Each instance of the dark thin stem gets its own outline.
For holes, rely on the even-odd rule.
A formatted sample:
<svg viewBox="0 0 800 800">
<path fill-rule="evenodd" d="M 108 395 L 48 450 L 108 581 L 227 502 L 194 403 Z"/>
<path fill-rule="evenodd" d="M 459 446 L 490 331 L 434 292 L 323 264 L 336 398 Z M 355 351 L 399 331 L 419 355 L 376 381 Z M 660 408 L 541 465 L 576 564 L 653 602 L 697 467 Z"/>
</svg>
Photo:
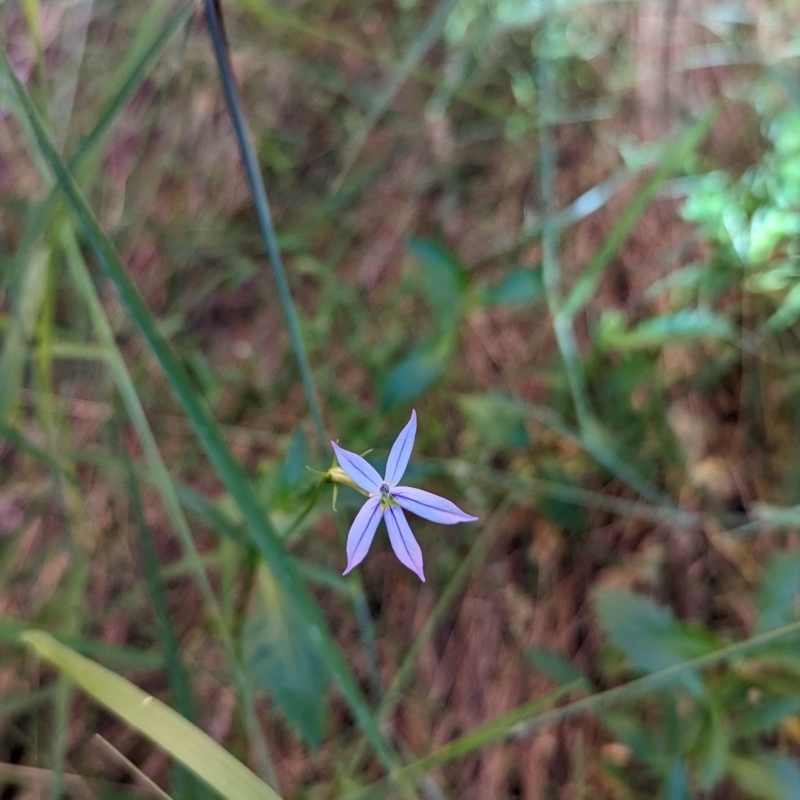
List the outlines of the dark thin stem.
<svg viewBox="0 0 800 800">
<path fill-rule="evenodd" d="M 262 235 L 278 290 L 279 299 L 284 313 L 295 356 L 314 425 L 319 448 L 324 449 L 326 439 L 318 397 L 299 327 L 298 318 L 282 262 L 264 184 L 244 113 L 241 106 L 234 80 L 220 8 L 216 0 L 205 0 L 206 17 L 228 110 L 234 129 Z"/>
</svg>

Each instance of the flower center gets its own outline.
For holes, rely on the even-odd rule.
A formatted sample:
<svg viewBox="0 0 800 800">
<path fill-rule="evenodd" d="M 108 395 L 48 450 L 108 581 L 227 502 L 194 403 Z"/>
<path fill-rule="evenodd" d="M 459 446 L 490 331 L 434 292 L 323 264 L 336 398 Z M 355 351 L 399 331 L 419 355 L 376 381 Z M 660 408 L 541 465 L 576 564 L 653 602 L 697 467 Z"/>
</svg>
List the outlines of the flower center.
<svg viewBox="0 0 800 800">
<path fill-rule="evenodd" d="M 380 503 L 381 509 L 385 512 L 390 506 L 395 505 L 395 501 L 392 498 L 388 484 L 382 483 L 379 488 L 380 496 Z"/>
</svg>

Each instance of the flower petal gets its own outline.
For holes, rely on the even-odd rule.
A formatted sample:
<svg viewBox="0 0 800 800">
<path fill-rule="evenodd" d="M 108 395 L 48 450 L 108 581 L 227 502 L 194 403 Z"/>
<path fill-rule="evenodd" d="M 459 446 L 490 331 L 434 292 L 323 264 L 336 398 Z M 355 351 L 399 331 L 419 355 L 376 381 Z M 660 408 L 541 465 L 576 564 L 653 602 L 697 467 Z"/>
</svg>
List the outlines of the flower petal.
<svg viewBox="0 0 800 800">
<path fill-rule="evenodd" d="M 373 539 L 378 525 L 383 514 L 380 504 L 380 495 L 368 499 L 355 517 L 348 534 L 346 549 L 348 560 L 347 567 L 343 574 L 347 574 L 365 558 Z"/>
<path fill-rule="evenodd" d="M 462 522 L 476 521 L 477 517 L 469 515 L 462 511 L 451 501 L 432 493 L 412 487 L 397 487 L 392 490 L 391 495 L 401 507 L 425 519 L 443 524 L 456 524 Z"/>
<path fill-rule="evenodd" d="M 404 474 L 412 451 L 417 425 L 416 414 L 413 409 L 410 420 L 398 436 L 391 449 L 388 459 L 386 468 L 385 481 L 390 488 L 394 487 Z"/>
<path fill-rule="evenodd" d="M 339 447 L 335 442 L 331 442 L 339 464 L 351 479 L 363 490 L 371 494 L 379 493 L 382 480 L 378 472 L 361 456 Z"/>
<path fill-rule="evenodd" d="M 423 582 L 425 581 L 423 569 L 423 559 L 421 550 L 415 538 L 401 509 L 396 506 L 389 506 L 384 514 L 391 544 L 399 560 L 407 567 L 416 573 Z"/>
</svg>

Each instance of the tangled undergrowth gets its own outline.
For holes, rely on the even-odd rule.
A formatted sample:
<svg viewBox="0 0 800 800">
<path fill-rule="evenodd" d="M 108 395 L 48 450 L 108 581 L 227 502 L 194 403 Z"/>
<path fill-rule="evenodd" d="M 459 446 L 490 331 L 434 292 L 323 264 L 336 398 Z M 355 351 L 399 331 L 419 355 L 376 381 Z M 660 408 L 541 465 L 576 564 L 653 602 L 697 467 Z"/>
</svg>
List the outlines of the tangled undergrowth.
<svg viewBox="0 0 800 800">
<path fill-rule="evenodd" d="M 798 389 L 800 294 L 800 121 L 796 58 L 800 19 L 792 3 L 457 2 L 346 5 L 315 0 L 273 6 L 262 0 L 222 2 L 227 34 L 214 37 L 214 3 L 33 2 L 0 5 L 0 769 L 0 798 L 149 796 L 331 798 L 795 798 L 800 796 L 800 620 Z M 332 438 L 384 472 L 391 444 L 414 407 L 422 420 L 403 483 L 452 498 L 479 522 L 443 528 L 415 517 L 412 526 L 425 560 L 425 584 L 397 560 L 380 531 L 366 559 L 344 577 L 346 536 L 362 502 L 334 461 Z"/>
</svg>

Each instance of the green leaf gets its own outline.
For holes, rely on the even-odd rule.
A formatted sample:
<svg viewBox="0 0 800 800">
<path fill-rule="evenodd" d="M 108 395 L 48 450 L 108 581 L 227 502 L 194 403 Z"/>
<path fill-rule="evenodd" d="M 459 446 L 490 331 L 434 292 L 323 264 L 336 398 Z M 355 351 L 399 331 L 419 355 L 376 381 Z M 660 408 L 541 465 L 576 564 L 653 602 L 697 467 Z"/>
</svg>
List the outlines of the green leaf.
<svg viewBox="0 0 800 800">
<path fill-rule="evenodd" d="M 409 250 L 422 264 L 427 297 L 430 307 L 437 319 L 438 326 L 440 333 L 451 333 L 457 325 L 461 314 L 464 296 L 468 281 L 467 272 L 457 257 L 436 241 L 429 239 L 411 238 L 407 244 Z"/>
<path fill-rule="evenodd" d="M 678 622 L 670 610 L 656 604 L 651 600 L 628 591 L 600 588 L 593 593 L 594 605 L 601 626 L 616 647 L 620 648 L 634 668 L 645 673 L 653 673 L 679 664 L 690 659 L 713 652 L 715 648 L 714 638 L 708 633 Z M 680 677 L 684 685 L 698 695 L 702 692 L 702 684 L 696 672 L 687 672 Z"/>
<path fill-rule="evenodd" d="M 752 756 L 742 756 L 730 755 L 728 762 L 728 772 L 741 789 L 754 797 L 766 800 L 796 800 L 800 795 L 800 771 L 794 761 L 787 756 L 771 753 L 762 753 Z"/>
<path fill-rule="evenodd" d="M 733 737 L 740 739 L 751 739 L 765 733 L 770 733 L 782 724 L 788 717 L 797 715 L 800 711 L 800 696 L 761 699 L 757 700 L 738 717 L 733 728 Z"/>
<path fill-rule="evenodd" d="M 385 411 L 414 399 L 434 384 L 444 375 L 453 347 L 453 339 L 449 336 L 443 336 L 438 339 L 427 341 L 419 345 L 402 361 L 389 372 L 382 381 L 381 404 Z"/>
<path fill-rule="evenodd" d="M 306 435 L 302 428 L 298 428 L 290 442 L 283 461 L 280 466 L 278 483 L 279 491 L 284 494 L 291 494 L 297 491 L 309 476 L 306 468 L 311 459 Z"/>
<path fill-rule="evenodd" d="M 789 291 L 777 311 L 772 314 L 767 323 L 769 328 L 774 331 L 779 331 L 784 330 L 796 322 L 800 317 L 800 282 Z"/>
<path fill-rule="evenodd" d="M 796 618 L 795 602 L 800 589 L 800 551 L 793 554 L 774 554 L 770 556 L 765 569 L 756 603 L 759 614 L 754 629 L 754 634 L 762 633 L 789 623 Z"/>
<path fill-rule="evenodd" d="M 717 698 L 712 696 L 703 709 L 704 713 L 703 728 L 701 736 L 702 749 L 699 758 L 698 769 L 701 787 L 706 790 L 710 790 L 722 777 L 726 767 L 731 741 L 730 733 L 726 718 Z"/>
<path fill-rule="evenodd" d="M 520 267 L 507 276 L 502 282 L 495 286 L 489 286 L 483 287 L 481 301 L 485 307 L 509 306 L 521 306 L 530 304 L 544 299 L 544 287 L 541 269 L 533 269 Z"/>
<path fill-rule="evenodd" d="M 277 515 L 282 512 L 295 511 L 301 496 L 314 481 L 311 474 L 306 468 L 311 461 L 306 434 L 302 428 L 298 428 L 289 443 L 282 461 L 277 464 L 273 461 L 266 461 L 262 463 L 256 486 L 265 506 L 269 511 L 273 519 L 277 520 Z"/>
<path fill-rule="evenodd" d="M 800 214 L 794 211 L 790 211 L 772 206 L 765 206 L 755 210 L 750 221 L 750 229 L 748 258 L 752 265 L 764 263 L 770 259 L 779 245 L 787 239 L 794 237 L 800 232 Z"/>
<path fill-rule="evenodd" d="M 323 735 L 328 674 L 315 646 L 309 639 L 302 619 L 287 596 L 278 586 L 268 568 L 262 563 L 258 570 L 258 596 L 244 626 L 242 646 L 245 670 L 253 686 L 270 694 L 291 723 L 311 746 L 318 747 Z"/>
<path fill-rule="evenodd" d="M 20 638 L 36 651 L 38 655 L 54 665 L 103 706 L 159 746 L 205 781 L 222 796 L 231 800 L 280 800 L 280 796 L 209 736 L 161 701 L 140 689 L 122 677 L 77 653 L 44 632 L 31 630 L 23 633 Z"/>
<path fill-rule="evenodd" d="M 601 710 L 601 717 L 603 724 L 615 739 L 626 746 L 633 753 L 635 757 L 647 763 L 652 763 L 658 758 L 659 750 L 654 741 L 654 729 L 638 717 L 634 712 L 615 709 Z"/>
<path fill-rule="evenodd" d="M 526 415 L 524 407 L 508 396 L 498 392 L 492 392 L 487 394 L 471 395 L 463 395 L 457 399 L 461 410 L 481 437 L 489 444 L 500 448 L 511 447 L 527 447 L 530 442 L 524 422 Z"/>
<path fill-rule="evenodd" d="M 533 646 L 526 649 L 525 656 L 536 669 L 552 680 L 561 685 L 565 685 L 579 682 L 588 688 L 589 683 L 584 675 L 580 670 L 558 654 L 546 648 L 538 646 Z"/>
<path fill-rule="evenodd" d="M 658 348 L 674 344 L 681 344 L 701 339 L 733 339 L 735 335 L 734 327 L 728 319 L 705 309 L 684 310 L 651 318 L 626 331 L 621 324 L 622 316 L 617 312 L 613 312 L 600 326 L 598 342 L 602 348 L 626 351 L 643 349 Z"/>
</svg>

